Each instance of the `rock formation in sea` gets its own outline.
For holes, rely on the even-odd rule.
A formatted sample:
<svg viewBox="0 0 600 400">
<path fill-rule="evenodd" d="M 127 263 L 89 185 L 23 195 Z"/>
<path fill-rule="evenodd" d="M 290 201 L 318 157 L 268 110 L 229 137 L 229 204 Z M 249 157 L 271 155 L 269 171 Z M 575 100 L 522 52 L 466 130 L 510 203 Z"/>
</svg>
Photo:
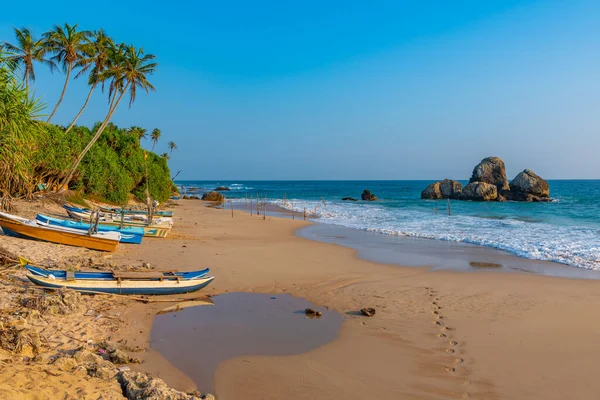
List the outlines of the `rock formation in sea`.
<svg viewBox="0 0 600 400">
<path fill-rule="evenodd" d="M 526 169 L 520 173 L 510 182 L 510 193 L 508 197 L 509 200 L 518 201 L 535 201 L 533 202 L 542 201 L 550 201 L 549 194 L 549 186 L 547 182 L 532 171 L 528 169 Z"/>
<path fill-rule="evenodd" d="M 215 191 L 210 191 L 212 192 L 207 192 L 202 194 L 201 200 L 207 201 L 218 202 L 222 203 L 225 199 L 224 195 L 220 193 Z"/>
<path fill-rule="evenodd" d="M 505 164 L 499 157 L 487 157 L 482 160 L 473 170 L 469 183 L 476 182 L 482 182 L 494 185 L 497 187 L 499 194 L 503 191 L 510 190 L 509 183 L 506 174 Z"/>
<path fill-rule="evenodd" d="M 379 199 L 369 190 L 365 189 L 361 195 L 361 199 L 364 201 L 375 201 Z"/>
<path fill-rule="evenodd" d="M 463 190 L 460 198 L 463 199 L 477 201 L 492 201 L 497 199 L 498 195 L 498 190 L 495 185 L 484 182 L 471 182 L 465 186 Z"/>
<path fill-rule="evenodd" d="M 460 198 L 462 190 L 462 184 L 457 181 L 448 179 L 444 179 L 444 180 L 433 183 L 427 186 L 425 190 L 421 194 L 421 198 L 426 199 L 444 199 L 448 198 L 452 199 L 456 199 Z"/>
<path fill-rule="evenodd" d="M 432 183 L 421 192 L 421 199 L 453 199 L 479 201 L 525 201 L 529 202 L 550 201 L 548 183 L 529 169 L 526 169 L 520 173 L 509 183 L 506 174 L 504 161 L 497 157 L 486 157 L 474 169 L 468 184 L 463 188 L 460 182 L 448 179 Z"/>
<path fill-rule="evenodd" d="M 219 186 L 215 188 L 214 191 L 230 191 L 231 189 L 229 187 Z"/>
<path fill-rule="evenodd" d="M 342 201 L 359 201 L 355 198 L 351 197 L 346 197 L 342 198 Z"/>
</svg>

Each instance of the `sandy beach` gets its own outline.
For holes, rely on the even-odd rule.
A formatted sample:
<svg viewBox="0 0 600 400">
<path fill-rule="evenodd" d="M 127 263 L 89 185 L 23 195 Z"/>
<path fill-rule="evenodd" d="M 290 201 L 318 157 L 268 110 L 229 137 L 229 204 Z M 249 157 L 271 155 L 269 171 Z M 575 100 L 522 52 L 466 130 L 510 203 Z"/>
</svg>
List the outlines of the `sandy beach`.
<svg viewBox="0 0 600 400">
<path fill-rule="evenodd" d="M 215 295 L 230 292 L 288 293 L 346 315 L 338 339 L 305 354 L 281 357 L 245 356 L 229 360 L 220 365 L 216 373 L 215 394 L 218 399 L 304 399 L 363 398 L 392 399 L 535 399 L 596 398 L 600 393 L 600 384 L 594 380 L 600 325 L 594 317 L 600 310 L 600 294 L 597 281 L 558 278 L 522 273 L 431 271 L 427 268 L 379 264 L 359 259 L 354 250 L 337 245 L 316 242 L 298 237 L 295 232 L 308 222 L 283 218 L 251 216 L 242 211 L 218 210 L 196 200 L 181 200 L 174 208 L 176 225 L 168 239 L 145 240 L 141 246 L 123 246 L 113 255 L 98 255 L 118 264 L 139 264 L 146 261 L 156 268 L 195 269 L 208 266 L 216 279 L 202 294 Z M 132 365 L 132 369 L 149 372 L 162 378 L 175 389 L 189 391 L 195 388 L 194 383 L 157 353 L 147 348 L 153 316 L 165 303 L 146 304 L 125 301 L 110 311 L 116 314 L 111 340 L 125 339 L 128 346 L 148 349 L 138 355 L 145 362 Z M 15 369 L 8 365 L 1 367 L 0 387 L 6 388 L 14 380 L 22 380 L 21 389 L 13 398 L 35 398 L 36 365 L 29 366 L 20 362 L 17 367 L 26 372 L 15 378 Z M 45 385 L 66 394 L 79 384 L 94 387 L 95 381 L 87 384 L 73 374 L 64 374 L 59 378 L 46 374 Z M 2 237 L 2 244 L 8 241 L 10 251 L 23 251 L 25 256 L 43 258 L 38 246 L 49 245 Z M 93 322 L 81 337 L 108 335 L 108 327 Z M 372 318 L 361 316 L 357 311 L 364 307 L 374 307 L 378 313 Z M 52 245 L 54 249 L 69 249 L 82 258 L 93 252 Z M 118 395 L 118 386 L 115 381 L 103 383 Z M 63 340 L 62 347 L 76 345 L 73 341 Z M 98 398 L 90 391 L 88 398 Z"/>
</svg>

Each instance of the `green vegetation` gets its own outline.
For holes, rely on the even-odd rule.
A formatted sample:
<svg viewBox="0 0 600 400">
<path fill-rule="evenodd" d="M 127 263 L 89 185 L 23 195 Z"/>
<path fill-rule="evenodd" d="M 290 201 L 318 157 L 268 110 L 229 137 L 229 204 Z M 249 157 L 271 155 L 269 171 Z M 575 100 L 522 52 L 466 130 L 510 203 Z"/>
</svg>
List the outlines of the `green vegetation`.
<svg viewBox="0 0 600 400">
<path fill-rule="evenodd" d="M 115 43 L 101 30 L 94 32 L 78 30 L 78 25 L 56 26 L 36 40 L 28 29 L 15 29 L 16 42 L 0 44 L 0 197 L 31 196 L 38 183 L 45 183 L 49 189 L 73 189 L 83 194 L 123 205 L 133 193 L 139 200 L 145 200 L 147 187 L 151 198 L 161 201 L 167 200 L 174 188 L 171 179 L 166 157 L 147 152 L 141 147 L 140 140 L 148 138 L 148 130 L 140 127 L 120 128 L 109 122 L 124 96 L 129 95 L 129 108 L 133 104 L 140 90 L 147 92 L 156 90 L 147 78 L 156 71 L 155 56 L 129 45 Z M 30 93 L 30 86 L 35 80 L 35 63 L 57 69 L 57 64 L 66 75 L 61 95 L 45 123 L 40 120 L 43 107 Z M 73 73 L 76 79 L 86 74 L 90 90 L 81 108 L 66 129 L 49 123 L 63 100 Z M 84 111 L 93 93 L 99 85 L 104 92 L 105 84 L 108 88 L 108 110 L 103 120 L 90 129 L 75 124 Z M 149 137 L 155 146 L 161 136 L 160 129 L 154 129 Z M 169 147 L 171 153 L 177 146 L 171 141 Z"/>
</svg>

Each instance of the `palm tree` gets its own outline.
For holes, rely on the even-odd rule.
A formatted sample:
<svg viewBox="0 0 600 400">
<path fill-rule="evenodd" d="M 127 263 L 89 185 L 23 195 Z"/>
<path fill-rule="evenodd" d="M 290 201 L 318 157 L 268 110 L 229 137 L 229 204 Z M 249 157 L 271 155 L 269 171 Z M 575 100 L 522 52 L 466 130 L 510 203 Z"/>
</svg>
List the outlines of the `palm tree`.
<svg viewBox="0 0 600 400">
<path fill-rule="evenodd" d="M 153 152 L 156 145 L 161 135 L 161 133 L 160 129 L 156 128 L 151 132 L 151 139 L 153 143 L 152 149 L 151 151 Z"/>
<path fill-rule="evenodd" d="M 16 39 L 16 44 L 14 45 L 4 41 L 4 49 L 9 53 L 6 58 L 8 62 L 12 63 L 21 67 L 23 71 L 23 78 L 27 90 L 29 90 L 29 81 L 35 81 L 34 61 L 47 65 L 53 71 L 56 66 L 54 62 L 45 58 L 47 50 L 42 44 L 42 41 L 34 39 L 30 30 L 26 28 L 20 29 L 14 28 Z"/>
<path fill-rule="evenodd" d="M 150 54 L 145 54 L 142 48 L 136 50 L 133 46 L 121 44 L 110 51 L 109 60 L 107 68 L 101 75 L 101 79 L 111 80 L 109 91 L 109 110 L 103 122 L 100 126 L 92 139 L 79 155 L 71 169 L 61 184 L 58 190 L 63 190 L 68 184 L 80 163 L 89 150 L 98 139 L 106 127 L 125 94 L 129 91 L 129 108 L 134 103 L 138 89 L 143 89 L 147 94 L 150 90 L 155 91 L 154 87 L 148 80 L 148 76 L 154 73 L 158 64 L 154 62 L 155 56 Z"/>
<path fill-rule="evenodd" d="M 92 33 L 91 38 L 86 38 L 87 42 L 83 50 L 83 57 L 74 66 L 81 68 L 75 77 L 77 79 L 89 70 L 88 79 L 88 85 L 90 85 L 90 90 L 84 104 L 68 128 L 65 133 L 68 133 L 73 127 L 87 106 L 91 96 L 98 84 L 101 84 L 102 90 L 104 90 L 104 80 L 100 79 L 102 72 L 107 68 L 108 62 L 108 56 L 110 49 L 114 47 L 114 43 L 112 39 L 106 35 L 104 31 L 101 29 Z"/>
<path fill-rule="evenodd" d="M 169 158 L 171 157 L 172 153 L 172 151 L 177 149 L 177 145 L 172 141 L 171 140 L 168 144 L 168 146 L 170 150 L 169 154 Z"/>
<path fill-rule="evenodd" d="M 166 153 L 161 154 L 161 157 L 165 158 L 167 160 L 171 159 L 170 158 L 169 154 L 165 152 Z"/>
<path fill-rule="evenodd" d="M 85 48 L 88 42 L 87 38 L 92 34 L 88 31 L 77 31 L 78 24 L 73 25 L 65 24 L 64 27 L 57 25 L 50 31 L 43 34 L 44 42 L 45 47 L 51 52 L 55 54 L 51 59 L 61 66 L 66 75 L 65 83 L 60 97 L 52 112 L 46 122 L 50 122 L 62 101 L 66 92 L 72 70 L 84 56 Z"/>
<path fill-rule="evenodd" d="M 137 137 L 140 143 L 142 139 L 146 139 L 147 137 L 147 129 L 137 126 L 133 126 L 129 129 L 129 133 Z"/>
</svg>

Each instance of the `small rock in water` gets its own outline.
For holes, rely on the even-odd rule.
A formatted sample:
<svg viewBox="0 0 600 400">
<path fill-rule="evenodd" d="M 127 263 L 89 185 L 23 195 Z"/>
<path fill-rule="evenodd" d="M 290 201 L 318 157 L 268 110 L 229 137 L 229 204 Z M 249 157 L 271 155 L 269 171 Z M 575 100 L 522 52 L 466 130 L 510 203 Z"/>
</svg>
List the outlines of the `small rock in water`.
<svg viewBox="0 0 600 400">
<path fill-rule="evenodd" d="M 368 317 L 372 317 L 375 315 L 376 311 L 374 308 L 364 308 L 359 311 L 364 315 Z"/>
<path fill-rule="evenodd" d="M 308 308 L 304 310 L 307 315 L 316 315 L 317 311 L 313 309 L 309 308 Z"/>
</svg>

